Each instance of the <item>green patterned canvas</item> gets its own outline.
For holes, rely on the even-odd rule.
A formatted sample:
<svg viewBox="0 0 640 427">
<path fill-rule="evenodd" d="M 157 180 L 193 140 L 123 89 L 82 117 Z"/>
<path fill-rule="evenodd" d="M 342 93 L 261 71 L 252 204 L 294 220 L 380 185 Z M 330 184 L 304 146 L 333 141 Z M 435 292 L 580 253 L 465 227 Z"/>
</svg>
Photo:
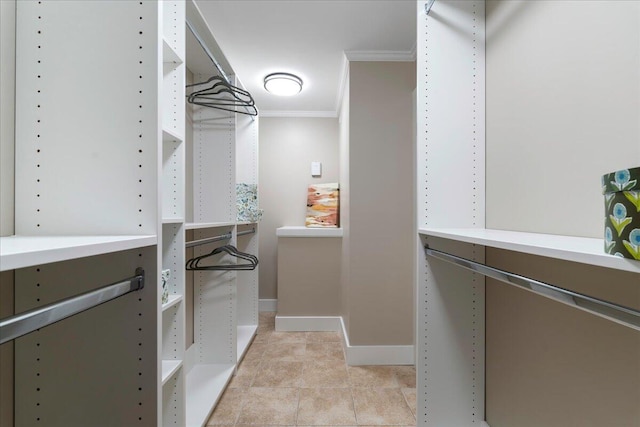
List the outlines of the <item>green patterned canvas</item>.
<svg viewBox="0 0 640 427">
<path fill-rule="evenodd" d="M 264 210 L 258 208 L 257 184 L 236 183 L 236 190 L 237 220 L 239 222 L 256 222 L 260 221 Z"/>
<path fill-rule="evenodd" d="M 631 169 L 621 170 L 602 176 L 602 189 L 605 199 L 605 252 L 617 256 L 640 260 L 640 167 Z"/>
</svg>

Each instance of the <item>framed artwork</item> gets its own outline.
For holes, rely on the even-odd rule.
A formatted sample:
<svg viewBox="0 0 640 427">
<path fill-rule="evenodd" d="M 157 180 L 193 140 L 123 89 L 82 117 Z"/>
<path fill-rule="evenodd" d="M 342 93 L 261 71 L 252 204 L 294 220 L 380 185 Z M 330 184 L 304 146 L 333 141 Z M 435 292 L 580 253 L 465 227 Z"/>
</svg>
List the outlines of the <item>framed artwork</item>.
<svg viewBox="0 0 640 427">
<path fill-rule="evenodd" d="M 305 225 L 308 227 L 339 227 L 339 183 L 329 183 L 327 184 L 318 184 L 310 185 L 308 189 L 307 204 L 307 211 Z"/>
</svg>

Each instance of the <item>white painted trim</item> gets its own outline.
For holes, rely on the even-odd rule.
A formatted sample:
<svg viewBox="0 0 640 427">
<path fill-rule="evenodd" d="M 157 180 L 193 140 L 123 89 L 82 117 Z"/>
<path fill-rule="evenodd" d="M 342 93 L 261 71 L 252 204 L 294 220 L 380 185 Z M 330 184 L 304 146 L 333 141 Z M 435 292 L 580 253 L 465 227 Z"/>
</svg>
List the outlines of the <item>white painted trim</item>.
<svg viewBox="0 0 640 427">
<path fill-rule="evenodd" d="M 275 321 L 275 330 L 279 332 L 314 332 L 318 331 L 335 332 L 340 332 L 341 317 L 337 316 L 276 316 Z"/>
<path fill-rule="evenodd" d="M 301 118 L 337 118 L 338 116 L 337 111 L 297 111 L 293 110 L 289 111 L 283 110 L 260 110 L 260 117 L 278 117 Z"/>
<path fill-rule="evenodd" d="M 488 423 L 486 421 L 482 421 L 481 423 L 481 427 L 490 427 Z"/>
<path fill-rule="evenodd" d="M 338 332 L 342 329 L 343 345 L 347 364 L 351 366 L 366 365 L 414 365 L 415 361 L 415 345 L 367 346 L 351 346 L 342 316 L 276 316 L 275 321 L 275 330 L 279 332 L 310 332 L 319 331 Z"/>
<path fill-rule="evenodd" d="M 339 84 L 336 99 L 336 105 L 335 109 L 336 117 L 340 117 L 340 112 L 342 105 L 342 101 L 349 73 L 349 61 L 368 61 L 391 62 L 407 62 L 416 61 L 417 41 L 412 47 L 410 51 L 347 51 L 343 52 L 343 56 L 340 74 Z"/>
<path fill-rule="evenodd" d="M 259 312 L 276 312 L 277 310 L 277 299 L 260 299 L 259 302 Z"/>
<path fill-rule="evenodd" d="M 412 51 L 345 51 L 344 54 L 348 61 L 368 61 L 391 62 L 409 62 L 415 60 L 415 49 Z"/>
<path fill-rule="evenodd" d="M 411 345 L 407 346 L 400 345 L 390 346 L 351 346 L 342 316 L 340 319 L 343 335 L 343 344 L 345 351 L 346 361 L 349 366 L 368 365 L 415 365 L 415 346 Z"/>
<path fill-rule="evenodd" d="M 336 105 L 335 110 L 338 118 L 340 116 L 340 112 L 342 107 L 342 103 L 345 89 L 349 73 L 349 62 L 345 54 L 343 53 L 339 80 L 338 91 L 336 99 Z"/>
<path fill-rule="evenodd" d="M 279 237 L 343 237 L 343 229 L 338 227 L 316 227 L 294 226 L 284 226 L 276 229 L 276 236 Z"/>
</svg>

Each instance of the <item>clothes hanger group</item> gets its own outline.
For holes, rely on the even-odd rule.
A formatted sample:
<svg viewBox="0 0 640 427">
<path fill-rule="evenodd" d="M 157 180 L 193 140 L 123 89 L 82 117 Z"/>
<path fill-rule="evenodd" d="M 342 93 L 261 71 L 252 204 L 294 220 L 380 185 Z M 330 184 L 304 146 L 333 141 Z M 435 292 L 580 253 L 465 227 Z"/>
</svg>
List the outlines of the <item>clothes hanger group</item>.
<svg viewBox="0 0 640 427">
<path fill-rule="evenodd" d="M 225 245 L 217 248 L 210 252 L 210 253 L 193 258 L 187 261 L 186 266 L 186 270 L 195 271 L 207 271 L 250 270 L 254 270 L 258 264 L 258 258 L 253 255 L 239 251 L 238 249 L 231 245 Z M 248 261 L 248 263 L 240 264 L 207 265 L 200 265 L 200 261 L 222 253 L 226 253 L 236 258 Z"/>
<path fill-rule="evenodd" d="M 253 116 L 257 116 L 258 112 L 253 98 L 250 93 L 246 90 L 230 84 L 222 76 L 213 76 L 206 81 L 198 83 L 187 85 L 187 88 L 191 87 L 204 86 L 204 87 L 189 94 L 186 100 L 192 104 Z"/>
</svg>

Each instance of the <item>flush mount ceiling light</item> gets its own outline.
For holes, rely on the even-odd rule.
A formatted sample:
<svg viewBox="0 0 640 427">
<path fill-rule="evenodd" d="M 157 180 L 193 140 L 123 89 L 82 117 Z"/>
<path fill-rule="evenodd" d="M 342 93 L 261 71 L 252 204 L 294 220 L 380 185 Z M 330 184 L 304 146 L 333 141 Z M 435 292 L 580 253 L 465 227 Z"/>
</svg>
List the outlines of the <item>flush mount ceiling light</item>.
<svg viewBox="0 0 640 427">
<path fill-rule="evenodd" d="M 274 73 L 267 75 L 264 79 L 264 86 L 267 91 L 275 95 L 282 96 L 292 96 L 297 94 L 301 91 L 303 82 L 299 77 L 289 73 Z"/>
</svg>

